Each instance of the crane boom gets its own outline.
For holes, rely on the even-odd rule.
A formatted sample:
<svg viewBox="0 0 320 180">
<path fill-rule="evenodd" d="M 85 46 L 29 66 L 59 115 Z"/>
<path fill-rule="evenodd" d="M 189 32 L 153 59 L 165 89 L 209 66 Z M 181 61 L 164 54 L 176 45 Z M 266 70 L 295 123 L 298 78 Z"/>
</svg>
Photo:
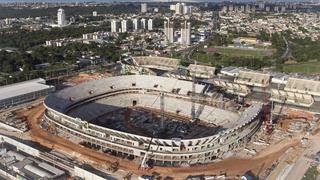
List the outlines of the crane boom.
<svg viewBox="0 0 320 180">
<path fill-rule="evenodd" d="M 165 109 L 164 102 L 164 95 L 163 90 L 160 95 L 160 114 L 161 118 L 160 127 L 162 129 L 164 129 L 164 117 L 165 119 L 164 114 L 164 107 Z"/>
</svg>

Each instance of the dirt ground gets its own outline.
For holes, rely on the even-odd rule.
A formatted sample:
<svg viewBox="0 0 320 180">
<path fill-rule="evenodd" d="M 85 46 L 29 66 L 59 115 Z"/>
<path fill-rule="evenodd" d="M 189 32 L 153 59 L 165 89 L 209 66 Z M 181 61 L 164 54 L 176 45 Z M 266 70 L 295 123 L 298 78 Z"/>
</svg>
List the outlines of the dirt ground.
<svg viewBox="0 0 320 180">
<path fill-rule="evenodd" d="M 138 165 L 131 161 L 119 158 L 87 148 L 69 141 L 57 136 L 55 136 L 40 128 L 39 124 L 45 108 L 42 104 L 41 104 L 27 111 L 20 112 L 19 115 L 27 117 L 31 129 L 27 134 L 35 141 L 46 147 L 62 151 L 73 156 L 78 158 L 81 161 L 96 165 L 108 167 L 112 162 L 119 161 L 119 168 L 125 171 L 131 172 L 137 175 L 150 174 L 157 172 L 163 177 L 172 177 L 176 179 L 183 179 L 190 175 L 218 175 L 222 172 L 225 172 L 229 176 L 241 175 L 250 170 L 255 174 L 259 174 L 269 167 L 283 155 L 288 148 L 298 145 L 300 140 L 298 137 L 282 141 L 276 144 L 272 144 L 264 150 L 253 157 L 248 159 L 232 158 L 228 158 L 222 161 L 201 166 L 175 168 L 161 167 L 155 167 L 152 169 L 144 170 L 138 169 Z"/>
<path fill-rule="evenodd" d="M 309 113 L 302 110 L 298 110 L 286 108 L 283 111 L 283 115 L 284 113 L 287 117 L 287 118 L 291 119 L 298 118 L 302 118 L 310 121 L 313 120 L 314 116 L 312 113 Z"/>
<path fill-rule="evenodd" d="M 96 73 L 89 74 L 87 73 L 80 73 L 79 75 L 71 77 L 65 78 L 64 81 L 68 84 L 76 85 L 79 84 L 83 83 L 87 81 L 100 79 L 103 75 Z"/>
<path fill-rule="evenodd" d="M 299 122 L 308 122 L 308 120 L 301 118 L 289 118 L 285 117 L 287 118 L 282 118 L 279 122 L 279 128 L 283 130 L 284 131 L 288 131 L 288 127 L 290 123 Z"/>
</svg>

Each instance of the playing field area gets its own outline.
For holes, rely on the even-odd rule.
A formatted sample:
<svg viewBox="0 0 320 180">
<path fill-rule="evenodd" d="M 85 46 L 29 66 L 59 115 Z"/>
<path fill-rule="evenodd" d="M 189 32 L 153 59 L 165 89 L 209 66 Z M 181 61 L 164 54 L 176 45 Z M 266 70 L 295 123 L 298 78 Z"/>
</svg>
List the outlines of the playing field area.
<svg viewBox="0 0 320 180">
<path fill-rule="evenodd" d="M 283 71 L 286 72 L 292 73 L 296 72 L 309 74 L 320 73 L 320 62 L 312 62 L 310 63 L 303 63 L 288 65 L 283 65 Z"/>
<path fill-rule="evenodd" d="M 225 55 L 239 57 L 244 57 L 242 56 L 249 57 L 253 57 L 258 58 L 266 56 L 272 56 L 273 52 L 273 50 L 271 49 L 256 49 L 258 48 L 253 49 L 239 48 L 221 47 L 214 47 L 216 48 L 218 53 Z"/>
</svg>

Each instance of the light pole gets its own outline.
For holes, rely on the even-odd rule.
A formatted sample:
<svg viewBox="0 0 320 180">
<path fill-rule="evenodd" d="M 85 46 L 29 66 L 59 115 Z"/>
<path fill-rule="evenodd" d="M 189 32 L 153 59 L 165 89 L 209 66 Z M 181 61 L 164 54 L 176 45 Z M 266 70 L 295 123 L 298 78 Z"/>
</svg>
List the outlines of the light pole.
<svg viewBox="0 0 320 180">
<path fill-rule="evenodd" d="M 8 78 L 11 79 L 12 78 L 11 74 L 9 77 L 5 79 L 6 83 L 7 86 L 8 84 Z"/>
</svg>

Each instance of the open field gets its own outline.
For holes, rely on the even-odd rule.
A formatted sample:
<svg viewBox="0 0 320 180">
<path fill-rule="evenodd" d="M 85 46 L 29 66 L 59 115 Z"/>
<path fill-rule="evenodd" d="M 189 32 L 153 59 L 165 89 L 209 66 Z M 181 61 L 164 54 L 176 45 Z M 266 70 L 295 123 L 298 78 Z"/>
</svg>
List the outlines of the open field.
<svg viewBox="0 0 320 180">
<path fill-rule="evenodd" d="M 295 73 L 296 72 L 309 74 L 320 73 L 320 62 L 312 62 L 310 63 L 303 63 L 287 65 L 283 65 L 283 69 L 281 69 L 285 72 L 291 73 Z"/>
<path fill-rule="evenodd" d="M 270 57 L 270 59 L 274 52 L 274 50 L 272 49 L 253 49 L 233 48 L 217 46 L 213 47 L 217 50 L 217 54 L 207 54 L 204 49 L 200 49 L 194 53 L 192 58 L 195 60 L 213 65 L 213 66 L 217 66 L 221 65 L 226 66 L 241 66 L 254 67 L 262 65 L 263 66 L 269 62 L 266 58 Z M 259 62 L 259 61 L 263 61 L 264 62 Z"/>
<path fill-rule="evenodd" d="M 273 52 L 273 50 L 267 49 L 250 49 L 238 48 L 220 47 L 214 47 L 219 51 L 217 52 L 223 55 L 239 57 L 251 57 L 260 58 L 266 56 L 272 56 Z"/>
</svg>

